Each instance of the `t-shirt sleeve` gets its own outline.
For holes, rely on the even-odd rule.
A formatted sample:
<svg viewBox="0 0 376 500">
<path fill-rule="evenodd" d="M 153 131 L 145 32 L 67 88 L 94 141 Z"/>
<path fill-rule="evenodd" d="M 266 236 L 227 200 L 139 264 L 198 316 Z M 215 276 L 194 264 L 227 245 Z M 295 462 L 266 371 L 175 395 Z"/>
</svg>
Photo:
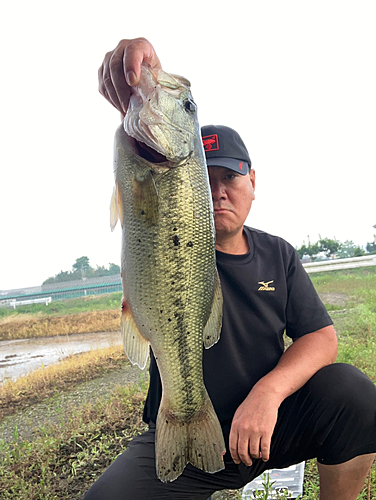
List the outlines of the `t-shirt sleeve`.
<svg viewBox="0 0 376 500">
<path fill-rule="evenodd" d="M 302 265 L 297 254 L 296 250 L 291 247 L 291 252 L 286 276 L 288 296 L 286 311 L 286 334 L 290 337 L 294 339 L 328 326 L 333 323 L 324 305 L 318 295 L 308 275 Z"/>
</svg>

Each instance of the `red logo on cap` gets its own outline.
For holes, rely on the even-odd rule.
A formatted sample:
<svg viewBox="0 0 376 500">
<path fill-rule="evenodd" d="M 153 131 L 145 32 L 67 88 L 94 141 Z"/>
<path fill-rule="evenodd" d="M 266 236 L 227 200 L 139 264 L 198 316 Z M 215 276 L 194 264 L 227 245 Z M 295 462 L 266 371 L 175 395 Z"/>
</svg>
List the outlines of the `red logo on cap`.
<svg viewBox="0 0 376 500">
<path fill-rule="evenodd" d="M 218 134 L 213 134 L 215 135 L 206 136 L 202 138 L 204 149 L 206 152 L 219 150 Z"/>
<path fill-rule="evenodd" d="M 243 164 L 243 162 L 240 162 L 239 165 L 239 169 L 242 170 Z"/>
</svg>

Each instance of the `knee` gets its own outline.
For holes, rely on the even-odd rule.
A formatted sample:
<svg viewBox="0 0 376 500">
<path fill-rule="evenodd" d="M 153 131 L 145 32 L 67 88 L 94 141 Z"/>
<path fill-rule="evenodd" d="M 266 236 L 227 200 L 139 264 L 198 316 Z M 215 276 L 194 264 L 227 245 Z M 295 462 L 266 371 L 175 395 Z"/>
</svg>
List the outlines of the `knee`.
<svg viewBox="0 0 376 500">
<path fill-rule="evenodd" d="M 365 418 L 367 419 L 371 418 L 376 424 L 376 388 L 372 381 L 361 371 L 351 365 L 340 363 L 336 363 L 325 367 L 318 371 L 315 376 L 311 378 L 312 386 L 311 390 L 321 396 L 321 399 L 329 403 L 338 405 L 340 407 L 349 409 L 353 412 L 357 413 L 361 419 Z"/>
</svg>

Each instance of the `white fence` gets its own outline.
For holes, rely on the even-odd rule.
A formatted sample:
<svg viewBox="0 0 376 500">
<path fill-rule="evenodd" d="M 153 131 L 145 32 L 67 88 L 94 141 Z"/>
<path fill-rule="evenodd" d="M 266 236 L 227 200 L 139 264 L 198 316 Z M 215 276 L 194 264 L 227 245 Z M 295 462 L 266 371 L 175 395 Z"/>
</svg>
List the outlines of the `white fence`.
<svg viewBox="0 0 376 500">
<path fill-rule="evenodd" d="M 330 260 L 302 264 L 307 272 L 308 273 L 321 272 L 325 272 L 334 270 L 349 269 L 354 268 L 371 266 L 376 265 L 376 255 L 371 255 L 367 256 L 342 259 Z"/>
<path fill-rule="evenodd" d="M 38 303 L 44 303 L 47 305 L 52 302 L 51 301 L 51 297 L 46 297 L 42 298 L 38 298 L 26 300 L 18 300 L 20 301 L 14 300 L 10 300 L 9 303 L 9 307 L 13 307 L 15 310 L 17 306 L 24 305 L 28 305 Z"/>
</svg>

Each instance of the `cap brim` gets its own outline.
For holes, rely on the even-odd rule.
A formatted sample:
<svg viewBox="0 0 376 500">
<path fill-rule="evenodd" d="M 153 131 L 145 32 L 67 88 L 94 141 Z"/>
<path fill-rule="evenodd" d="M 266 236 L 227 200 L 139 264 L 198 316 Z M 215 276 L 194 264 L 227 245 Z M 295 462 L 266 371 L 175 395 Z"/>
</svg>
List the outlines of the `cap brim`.
<svg viewBox="0 0 376 500">
<path fill-rule="evenodd" d="M 219 157 L 214 157 L 212 158 L 206 158 L 207 166 L 215 166 L 227 168 L 232 170 L 242 175 L 246 175 L 249 171 L 248 167 L 248 163 L 246 161 L 242 161 L 231 158 Z"/>
</svg>

